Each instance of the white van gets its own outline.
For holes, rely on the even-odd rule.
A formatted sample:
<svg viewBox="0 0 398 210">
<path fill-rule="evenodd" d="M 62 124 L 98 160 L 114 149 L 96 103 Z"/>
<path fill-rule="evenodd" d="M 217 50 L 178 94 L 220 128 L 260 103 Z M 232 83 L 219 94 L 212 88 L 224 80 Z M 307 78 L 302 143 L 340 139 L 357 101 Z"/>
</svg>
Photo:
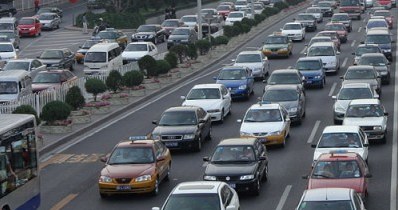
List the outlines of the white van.
<svg viewBox="0 0 398 210">
<path fill-rule="evenodd" d="M 121 49 L 117 43 L 99 43 L 92 46 L 87 52 L 84 59 L 84 72 L 86 75 L 105 74 L 112 70 L 116 70 L 123 65 L 123 62 L 121 54 Z"/>
<path fill-rule="evenodd" d="M 13 30 L 17 33 L 18 32 L 17 30 L 18 22 L 16 18 L 14 17 L 4 17 L 0 18 L 0 30 Z"/>
<path fill-rule="evenodd" d="M 1 71 L 0 74 L 0 103 L 15 100 L 17 100 L 22 97 L 28 95 L 32 93 L 32 80 L 27 71 L 23 70 L 15 70 L 11 71 Z"/>
</svg>

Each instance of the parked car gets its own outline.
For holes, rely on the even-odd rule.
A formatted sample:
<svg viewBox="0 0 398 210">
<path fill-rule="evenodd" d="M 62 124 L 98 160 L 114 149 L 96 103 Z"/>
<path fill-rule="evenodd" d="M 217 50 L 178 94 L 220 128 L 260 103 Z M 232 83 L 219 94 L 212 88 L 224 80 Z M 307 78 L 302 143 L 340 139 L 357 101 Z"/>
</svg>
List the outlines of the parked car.
<svg viewBox="0 0 398 210">
<path fill-rule="evenodd" d="M 115 42 L 118 43 L 122 50 L 124 50 L 126 48 L 128 40 L 127 36 L 120 30 L 117 30 L 113 28 L 107 28 L 104 30 L 99 32 L 96 36 L 97 37 L 103 41 L 111 42 Z"/>
<path fill-rule="evenodd" d="M 340 79 L 342 79 L 342 85 L 346 84 L 359 83 L 368 83 L 374 91 L 376 91 L 379 96 L 381 95 L 381 77 L 378 73 L 373 66 L 367 65 L 359 65 L 355 66 L 349 66 L 346 71 L 346 73 L 342 76 L 340 76 Z"/>
<path fill-rule="evenodd" d="M 352 31 L 352 21 L 348 14 L 349 13 L 334 13 L 331 19 L 332 24 L 333 23 L 343 23 L 347 29 L 349 33 L 350 32 Z"/>
<path fill-rule="evenodd" d="M 274 34 L 268 36 L 262 46 L 261 50 L 266 57 L 267 55 L 267 58 L 274 57 L 287 57 L 287 58 L 292 54 L 293 44 L 292 42 L 287 35 L 278 34 L 274 33 Z"/>
<path fill-rule="evenodd" d="M 376 45 L 374 44 L 359 44 L 357 48 L 352 54 L 355 55 L 354 59 L 354 63 L 352 64 L 357 65 L 359 62 L 360 58 L 363 54 L 370 53 L 382 53 L 381 49 Z"/>
<path fill-rule="evenodd" d="M 28 59 L 24 58 L 26 59 L 17 59 L 9 60 L 1 70 L 3 71 L 20 70 L 24 70 L 30 73 L 30 77 L 33 79 L 35 78 L 38 72 L 44 71 L 47 69 L 46 65 L 42 63 L 37 59 Z"/>
<path fill-rule="evenodd" d="M 123 63 L 125 64 L 130 62 L 137 61 L 141 58 L 147 55 L 149 55 L 153 57 L 159 53 L 157 48 L 156 45 L 151 42 L 133 42 L 128 44 L 126 48 L 122 53 Z"/>
<path fill-rule="evenodd" d="M 19 20 L 18 25 L 19 36 L 40 36 L 41 34 L 41 25 L 40 20 L 34 17 L 24 17 Z"/>
<path fill-rule="evenodd" d="M 74 53 L 69 49 L 67 48 L 63 48 L 61 49 L 47 49 L 45 50 L 37 57 L 42 63 L 47 65 L 47 69 L 59 69 L 57 68 L 64 69 L 68 69 L 72 71 L 74 70 L 75 57 Z"/>
<path fill-rule="evenodd" d="M 3 41 L 7 42 L 11 42 L 14 46 L 14 48 L 19 49 L 20 45 L 20 36 L 13 30 L 0 30 L 0 42 L 4 42 Z"/>
<path fill-rule="evenodd" d="M 251 69 L 254 77 L 257 78 L 265 79 L 266 77 L 269 73 L 270 69 L 270 65 L 267 57 L 260 51 L 242 51 L 237 55 L 236 59 L 233 59 L 232 62 L 234 62 L 233 66 L 238 66 L 247 67 Z"/>
<path fill-rule="evenodd" d="M 103 41 L 99 40 L 100 39 L 89 39 L 91 40 L 86 40 L 83 44 L 79 46 L 79 50 L 75 53 L 75 59 L 77 62 L 78 63 L 82 64 L 84 61 L 85 55 L 90 48 L 94 45 Z"/>
<path fill-rule="evenodd" d="M 295 67 L 304 77 L 304 82 L 305 86 L 315 86 L 321 88 L 325 87 L 326 81 L 326 77 L 325 72 L 323 66 L 322 59 L 318 57 L 300 57 L 297 61 Z"/>
<path fill-rule="evenodd" d="M 173 46 L 180 44 L 186 44 L 184 45 L 193 44 L 197 41 L 198 37 L 196 32 L 193 28 L 185 27 L 180 27 L 175 29 L 174 29 L 172 33 L 170 35 L 167 41 L 167 49 L 169 49 Z"/>
<path fill-rule="evenodd" d="M 302 41 L 305 39 L 305 27 L 300 23 L 290 22 L 292 23 L 287 23 L 281 28 L 281 32 L 283 35 L 287 35 L 291 40 Z"/>
<path fill-rule="evenodd" d="M 240 98 L 242 97 L 248 99 L 254 92 L 254 77 L 253 77 L 251 69 L 247 68 L 248 67 L 230 66 L 226 66 L 221 69 L 217 77 L 213 77 L 215 78 L 217 84 L 222 84 L 228 89 L 229 89 L 231 96 L 232 99 L 236 98 Z"/>
<path fill-rule="evenodd" d="M 61 22 L 61 18 L 55 13 L 41 13 L 38 17 L 39 20 L 42 25 L 42 29 L 47 29 L 51 30 L 55 29 L 59 29 Z"/>
<path fill-rule="evenodd" d="M 142 25 L 138 27 L 137 32 L 132 35 L 131 38 L 131 42 L 144 41 L 150 41 L 154 43 L 155 44 L 157 44 L 161 42 L 166 42 L 167 40 L 168 33 L 160 26 L 162 25 L 153 24 L 149 24 L 147 25 Z"/>
<path fill-rule="evenodd" d="M 358 64 L 361 65 L 372 65 L 381 77 L 381 80 L 382 84 L 389 84 L 391 79 L 390 70 L 390 63 L 385 57 L 382 53 L 367 53 L 362 55 L 359 59 Z"/>
<path fill-rule="evenodd" d="M 325 72 L 332 72 L 336 73 L 339 71 L 340 67 L 340 53 L 335 46 L 336 45 L 332 42 L 317 42 L 319 43 L 315 43 L 309 47 L 308 48 L 306 54 L 306 56 L 311 57 L 318 57 L 322 59 L 323 65 Z"/>
<path fill-rule="evenodd" d="M 63 69 L 61 70 L 52 70 L 42 71 L 38 72 L 35 78 L 33 78 L 32 85 L 32 89 L 34 93 L 35 93 L 46 90 L 51 90 L 51 88 L 59 87 L 60 86 L 65 83 L 71 83 L 76 80 L 78 79 L 78 77 L 68 70 Z"/>
</svg>

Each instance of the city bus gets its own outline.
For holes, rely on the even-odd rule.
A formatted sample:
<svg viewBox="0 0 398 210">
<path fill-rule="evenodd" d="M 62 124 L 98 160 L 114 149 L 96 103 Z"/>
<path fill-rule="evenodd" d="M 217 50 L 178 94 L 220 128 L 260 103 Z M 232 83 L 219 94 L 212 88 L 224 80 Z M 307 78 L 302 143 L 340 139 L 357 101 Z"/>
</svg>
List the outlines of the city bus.
<svg viewBox="0 0 398 210">
<path fill-rule="evenodd" d="M 40 185 L 38 161 L 38 155 L 36 137 L 36 124 L 34 115 L 16 114 L 0 114 L 0 206 L 1 210 L 10 210 L 37 209 L 40 204 Z"/>
</svg>

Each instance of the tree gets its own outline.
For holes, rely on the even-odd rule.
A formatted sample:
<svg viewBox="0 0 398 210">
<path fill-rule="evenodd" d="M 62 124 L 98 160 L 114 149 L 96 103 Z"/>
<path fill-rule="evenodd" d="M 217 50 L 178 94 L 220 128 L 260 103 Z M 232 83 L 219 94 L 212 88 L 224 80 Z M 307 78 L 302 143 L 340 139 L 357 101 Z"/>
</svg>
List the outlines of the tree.
<svg viewBox="0 0 398 210">
<path fill-rule="evenodd" d="M 169 52 L 172 52 L 176 54 L 179 59 L 179 62 L 182 63 L 184 62 L 184 57 L 186 56 L 187 52 L 187 46 L 185 45 L 179 44 L 174 46 L 169 49 Z"/>
<path fill-rule="evenodd" d="M 116 91 L 120 89 L 122 81 L 122 76 L 119 71 L 115 70 L 111 70 L 107 78 L 106 79 L 106 86 L 115 93 Z"/>
<path fill-rule="evenodd" d="M 164 59 L 170 64 L 171 68 L 173 68 L 177 67 L 178 61 L 178 59 L 175 53 L 171 52 L 169 52 L 165 55 Z"/>
<path fill-rule="evenodd" d="M 126 73 L 122 76 L 122 83 L 127 87 L 131 88 L 137 86 L 138 86 L 142 83 L 144 79 L 144 75 L 139 71 L 130 71 Z"/>
<path fill-rule="evenodd" d="M 156 71 L 157 69 L 158 74 L 167 74 L 171 68 L 170 64 L 165 60 L 157 60 L 157 66 Z"/>
<path fill-rule="evenodd" d="M 91 78 L 86 81 L 85 86 L 87 92 L 93 94 L 94 98 L 94 101 L 96 101 L 97 96 L 100 92 L 101 93 L 105 92 L 107 88 L 105 84 L 102 80 L 95 78 Z"/>
<path fill-rule="evenodd" d="M 156 61 L 152 56 L 148 55 L 145 56 L 138 60 L 138 64 L 141 71 L 148 76 L 152 76 L 154 75 L 152 74 L 156 72 Z"/>
</svg>

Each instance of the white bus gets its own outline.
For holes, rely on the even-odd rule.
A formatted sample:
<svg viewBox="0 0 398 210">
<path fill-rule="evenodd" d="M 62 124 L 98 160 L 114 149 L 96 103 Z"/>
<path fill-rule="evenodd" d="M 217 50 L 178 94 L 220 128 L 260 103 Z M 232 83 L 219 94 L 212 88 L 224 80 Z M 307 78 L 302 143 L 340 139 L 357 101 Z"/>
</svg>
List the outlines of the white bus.
<svg viewBox="0 0 398 210">
<path fill-rule="evenodd" d="M 36 137 L 36 124 L 34 115 L 14 114 L 0 114 L 0 209 L 3 210 L 30 209 L 37 209 L 40 204 L 40 185 L 39 178 L 38 155 Z"/>
</svg>

